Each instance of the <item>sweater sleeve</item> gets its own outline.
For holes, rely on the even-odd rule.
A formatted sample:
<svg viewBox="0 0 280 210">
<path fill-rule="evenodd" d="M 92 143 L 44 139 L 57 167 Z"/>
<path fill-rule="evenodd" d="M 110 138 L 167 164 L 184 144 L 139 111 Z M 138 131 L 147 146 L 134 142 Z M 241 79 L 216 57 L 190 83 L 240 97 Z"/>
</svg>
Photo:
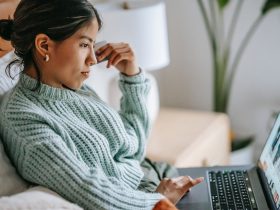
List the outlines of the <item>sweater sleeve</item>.
<svg viewBox="0 0 280 210">
<path fill-rule="evenodd" d="M 150 90 L 150 82 L 145 76 L 143 71 L 140 74 L 130 77 L 120 74 L 120 79 L 119 84 L 122 95 L 119 113 L 122 119 L 125 126 L 127 132 L 132 138 L 136 138 L 138 141 L 138 145 L 139 145 L 137 153 L 136 152 L 135 157 L 140 161 L 144 160 L 145 153 L 146 141 L 148 137 L 151 125 L 150 124 L 150 120 L 146 104 L 147 96 Z"/>
<path fill-rule="evenodd" d="M 86 209 L 121 209 L 125 210 L 138 209 L 151 209 L 157 202 L 164 197 L 158 193 L 145 193 L 141 191 L 127 187 L 115 178 L 106 176 L 103 171 L 97 167 L 90 167 L 85 164 L 61 138 L 52 130 L 48 128 L 48 125 L 40 124 L 40 125 L 30 122 L 28 126 L 33 129 L 32 133 L 41 136 L 35 140 L 33 135 L 21 137 L 17 134 L 18 144 L 21 144 L 21 155 L 18 156 L 18 167 L 19 171 L 24 178 L 29 181 L 49 188 L 58 193 L 70 201 L 77 204 Z M 20 140 L 24 139 L 25 144 Z M 36 131 L 39 126 L 41 128 Z"/>
</svg>

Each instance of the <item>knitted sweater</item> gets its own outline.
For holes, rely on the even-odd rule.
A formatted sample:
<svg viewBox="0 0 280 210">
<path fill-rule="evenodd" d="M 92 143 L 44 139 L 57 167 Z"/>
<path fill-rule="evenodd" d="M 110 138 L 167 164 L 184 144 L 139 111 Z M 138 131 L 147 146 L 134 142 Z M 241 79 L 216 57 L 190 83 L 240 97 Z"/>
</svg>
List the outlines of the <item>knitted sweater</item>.
<svg viewBox="0 0 280 210">
<path fill-rule="evenodd" d="M 45 186 L 55 191 L 67 199 L 86 209 L 152 209 L 155 204 L 164 197 L 158 193 L 145 193 L 137 189 L 143 176 L 139 162 L 144 159 L 145 151 L 145 143 L 149 130 L 149 119 L 145 104 L 146 96 L 149 90 L 149 83 L 142 73 L 132 77 L 121 75 L 119 84 L 123 95 L 121 102 L 121 109 L 119 113 L 115 111 L 98 98 L 95 92 L 85 85 L 77 91 L 56 88 L 41 84 L 41 88 L 37 91 L 31 91 L 36 85 L 36 80 L 22 73 L 19 82 L 11 92 L 5 96 L 0 109 L 0 131 L 8 154 L 22 177 L 33 183 Z"/>
</svg>

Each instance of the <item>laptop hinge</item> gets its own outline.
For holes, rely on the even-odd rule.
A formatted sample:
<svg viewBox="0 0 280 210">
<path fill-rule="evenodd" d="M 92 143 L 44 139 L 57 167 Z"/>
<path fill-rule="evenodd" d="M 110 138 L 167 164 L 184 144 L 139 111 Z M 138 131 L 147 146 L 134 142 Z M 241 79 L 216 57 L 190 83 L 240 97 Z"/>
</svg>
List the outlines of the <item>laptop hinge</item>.
<svg viewBox="0 0 280 210">
<path fill-rule="evenodd" d="M 259 177 L 259 178 L 261 181 L 261 185 L 264 192 L 265 197 L 270 208 L 270 209 L 275 210 L 277 210 L 277 208 L 273 198 L 273 195 L 272 195 L 268 185 L 267 184 L 267 179 L 263 171 L 258 167 L 257 168 L 257 173 Z"/>
</svg>

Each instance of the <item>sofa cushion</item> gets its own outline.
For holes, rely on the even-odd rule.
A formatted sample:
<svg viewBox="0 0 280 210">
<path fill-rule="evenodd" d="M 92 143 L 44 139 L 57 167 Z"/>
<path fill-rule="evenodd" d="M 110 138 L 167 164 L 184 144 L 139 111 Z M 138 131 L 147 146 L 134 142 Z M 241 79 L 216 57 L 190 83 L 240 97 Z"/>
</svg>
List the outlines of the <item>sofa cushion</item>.
<svg viewBox="0 0 280 210">
<path fill-rule="evenodd" d="M 27 189 L 28 184 L 18 175 L 15 169 L 12 165 L 10 161 L 5 153 L 3 145 L 0 136 L 0 191 L 0 197 L 6 195 L 10 195 L 16 193 L 21 192 Z M 15 85 L 16 81 L 9 78 L 5 73 L 5 69 L 8 63 L 15 57 L 13 52 L 11 52 L 4 56 L 5 57 L 0 58 L 0 104 L 1 102 L 1 97 L 4 93 L 8 91 Z"/>
<path fill-rule="evenodd" d="M 63 210 L 82 210 L 82 208 L 77 205 L 74 204 L 67 201 L 60 196 L 56 193 L 44 187 L 38 186 L 37 187 L 33 187 L 24 192 L 7 197 L 4 197 L 0 198 L 0 205 L 1 209 L 6 210 Z"/>
<path fill-rule="evenodd" d="M 21 192 L 27 189 L 28 185 L 17 173 L 15 169 L 12 165 L 5 152 L 0 138 L 0 186 L 0 197 L 6 195 L 10 195 L 16 193 Z"/>
</svg>

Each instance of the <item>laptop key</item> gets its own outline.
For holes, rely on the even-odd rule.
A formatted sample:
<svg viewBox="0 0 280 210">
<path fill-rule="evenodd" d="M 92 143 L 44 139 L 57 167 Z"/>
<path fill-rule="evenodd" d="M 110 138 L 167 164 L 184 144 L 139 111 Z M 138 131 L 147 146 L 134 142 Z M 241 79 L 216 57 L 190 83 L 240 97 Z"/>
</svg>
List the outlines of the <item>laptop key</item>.
<svg viewBox="0 0 280 210">
<path fill-rule="evenodd" d="M 236 210 L 235 205 L 228 205 L 228 210 Z"/>
<path fill-rule="evenodd" d="M 224 204 L 221 204 L 220 208 L 221 206 L 221 210 L 228 210 L 228 207 L 226 203 L 222 203 Z"/>
</svg>

